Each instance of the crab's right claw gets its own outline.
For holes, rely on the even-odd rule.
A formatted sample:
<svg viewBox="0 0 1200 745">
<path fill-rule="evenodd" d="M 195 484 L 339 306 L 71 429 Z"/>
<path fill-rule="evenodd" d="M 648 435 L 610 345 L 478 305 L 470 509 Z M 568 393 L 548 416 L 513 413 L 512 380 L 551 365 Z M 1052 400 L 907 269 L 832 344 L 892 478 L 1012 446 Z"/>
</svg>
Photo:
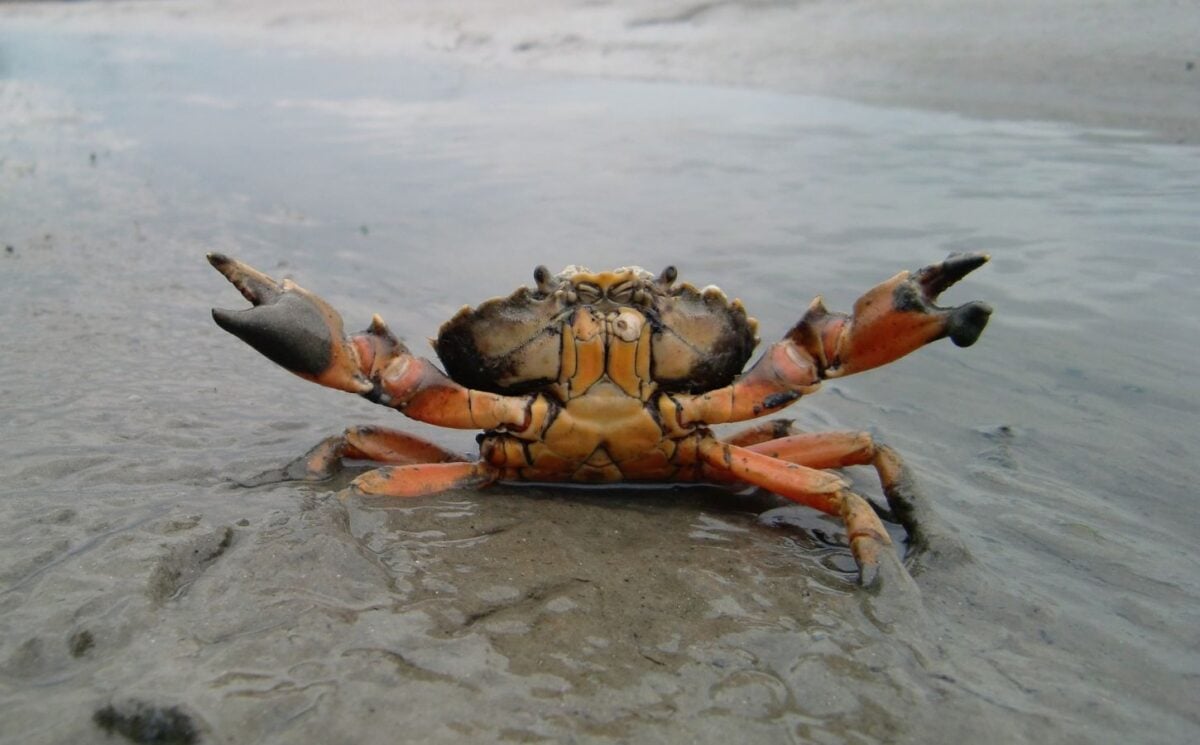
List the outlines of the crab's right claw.
<svg viewBox="0 0 1200 745">
<path fill-rule="evenodd" d="M 358 352 L 346 337 L 341 316 L 322 299 L 287 280 L 279 282 L 248 265 L 219 253 L 210 253 L 207 258 L 254 306 L 248 309 L 237 311 L 213 309 L 213 318 L 220 327 L 233 334 L 273 361 L 299 376 L 326 386 L 359 394 L 369 394 L 374 387 L 360 369 Z"/>
</svg>

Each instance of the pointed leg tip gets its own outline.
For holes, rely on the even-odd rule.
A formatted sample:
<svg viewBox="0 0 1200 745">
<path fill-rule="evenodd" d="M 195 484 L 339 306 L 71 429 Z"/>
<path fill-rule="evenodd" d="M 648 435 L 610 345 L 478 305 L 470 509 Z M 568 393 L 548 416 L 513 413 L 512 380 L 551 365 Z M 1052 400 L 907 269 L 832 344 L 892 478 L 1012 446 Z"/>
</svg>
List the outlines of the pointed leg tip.
<svg viewBox="0 0 1200 745">
<path fill-rule="evenodd" d="M 988 304 L 981 302 L 972 302 L 955 309 L 948 318 L 946 332 L 954 344 L 959 347 L 969 347 L 977 341 L 987 324 L 993 309 Z"/>
<path fill-rule="evenodd" d="M 873 563 L 870 563 L 860 566 L 858 583 L 860 587 L 867 589 L 871 589 L 877 586 L 880 580 L 880 574 L 878 565 Z"/>
<path fill-rule="evenodd" d="M 346 491 L 353 496 L 376 496 L 384 493 L 382 487 L 393 468 L 389 466 L 383 466 L 366 472 L 358 476 L 346 487 Z"/>
</svg>

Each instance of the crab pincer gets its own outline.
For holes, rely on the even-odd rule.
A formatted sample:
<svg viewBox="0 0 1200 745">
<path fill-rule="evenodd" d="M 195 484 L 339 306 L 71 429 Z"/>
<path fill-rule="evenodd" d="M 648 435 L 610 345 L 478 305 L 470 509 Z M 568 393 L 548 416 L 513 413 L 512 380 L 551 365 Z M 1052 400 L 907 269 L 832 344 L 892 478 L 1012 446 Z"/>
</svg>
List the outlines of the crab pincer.
<svg viewBox="0 0 1200 745">
<path fill-rule="evenodd" d="M 912 272 L 903 271 L 868 291 L 857 300 L 850 315 L 828 312 L 819 297 L 788 336 L 820 361 L 824 377 L 832 378 L 860 372 L 891 362 L 933 341 L 948 337 L 959 347 L 969 347 L 979 338 L 992 312 L 990 305 L 977 301 L 954 307 L 942 307 L 935 304 L 939 295 L 962 278 L 988 261 L 988 255 L 982 253 L 952 254 L 943 261 Z"/>
<path fill-rule="evenodd" d="M 917 286 L 921 292 L 914 298 L 924 311 L 941 315 L 945 320 L 944 334 L 958 347 L 968 347 L 976 342 L 986 325 L 993 310 L 987 303 L 975 301 L 949 309 L 941 308 L 933 304 L 939 295 L 968 274 L 989 261 L 989 255 L 982 253 L 956 253 L 949 256 L 941 263 L 927 266 L 917 271 L 912 277 L 911 283 L 904 285 L 905 289 L 897 288 L 896 304 L 900 304 L 900 294 L 908 294 Z"/>
<path fill-rule="evenodd" d="M 357 351 L 346 337 L 341 316 L 323 300 L 287 279 L 280 282 L 244 263 L 218 253 L 211 253 L 207 256 L 209 263 L 228 279 L 252 305 L 250 309 L 238 310 L 212 309 L 213 319 L 220 327 L 238 337 L 274 362 L 301 377 L 329 387 L 361 394 L 370 393 L 374 386 L 361 371 Z"/>
</svg>

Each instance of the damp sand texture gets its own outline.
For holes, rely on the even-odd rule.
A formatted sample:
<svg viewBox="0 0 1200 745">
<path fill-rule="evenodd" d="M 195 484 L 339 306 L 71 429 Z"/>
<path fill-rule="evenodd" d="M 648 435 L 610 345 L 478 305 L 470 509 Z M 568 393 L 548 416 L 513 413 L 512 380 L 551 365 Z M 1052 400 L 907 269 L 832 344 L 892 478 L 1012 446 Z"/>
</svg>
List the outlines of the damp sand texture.
<svg viewBox="0 0 1200 745">
<path fill-rule="evenodd" d="M 1129 132 L 885 108 L 777 91 L 464 67 L 427 59 L 268 49 L 202 36 L 66 29 L 31 21 L 1 29 L 0 306 L 3 473 L 0 483 L 0 740 L 26 743 L 125 740 L 195 742 L 395 741 L 1192 743 L 1200 733 L 1195 496 L 1195 253 L 1198 150 Z M 859 592 L 839 523 L 772 497 L 706 490 L 585 492 L 500 487 L 402 502 L 334 497 L 341 483 L 238 486 L 354 423 L 401 427 L 459 452 L 473 449 L 471 433 L 421 427 L 388 410 L 293 378 L 211 324 L 209 307 L 230 305 L 230 289 L 202 258 L 219 250 L 320 291 L 357 328 L 378 311 L 414 348 L 460 307 L 529 283 L 534 265 L 679 266 L 684 277 L 743 298 L 768 341 L 783 335 L 818 293 L 837 310 L 892 273 L 973 249 L 994 257 L 946 302 L 985 299 L 997 310 L 981 341 L 967 351 L 942 343 L 880 370 L 833 383 L 786 411 L 804 429 L 871 429 L 905 456 L 935 512 L 966 550 L 922 562 L 916 597 Z M 861 491 L 877 495 L 870 472 L 850 474 Z"/>
</svg>

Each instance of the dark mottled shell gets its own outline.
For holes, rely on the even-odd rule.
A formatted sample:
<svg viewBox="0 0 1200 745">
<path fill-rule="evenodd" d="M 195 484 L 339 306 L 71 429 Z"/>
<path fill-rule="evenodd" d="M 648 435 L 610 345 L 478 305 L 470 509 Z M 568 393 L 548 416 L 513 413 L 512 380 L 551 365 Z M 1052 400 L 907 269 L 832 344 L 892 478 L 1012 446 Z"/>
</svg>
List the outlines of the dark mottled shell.
<svg viewBox="0 0 1200 745">
<path fill-rule="evenodd" d="M 466 306 L 441 328 L 433 346 L 451 379 L 469 388 L 508 394 L 528 392 L 549 385 L 558 379 L 561 359 L 561 320 L 565 309 L 560 297 L 538 295 L 527 288 L 521 288 L 507 298 L 494 298 L 473 309 Z"/>
<path fill-rule="evenodd" d="M 569 323 L 577 309 L 589 306 L 577 300 L 574 293 L 522 287 L 507 298 L 494 298 L 473 309 L 465 307 L 442 327 L 433 345 L 449 376 L 466 387 L 505 394 L 518 394 L 539 390 L 559 380 L 562 326 Z M 646 279 L 643 286 L 649 304 L 639 306 L 652 328 L 651 375 L 660 388 L 668 391 L 703 392 L 728 385 L 741 372 L 757 343 L 755 321 L 747 316 L 739 302 L 730 303 L 715 287 L 702 292 L 687 284 L 672 287 Z M 568 288 L 571 268 L 556 278 Z"/>
<path fill-rule="evenodd" d="M 747 315 L 739 303 L 730 304 L 723 294 L 716 290 L 701 292 L 684 283 L 656 301 L 658 319 L 652 340 L 651 375 L 661 388 L 670 391 L 701 392 L 727 386 L 743 369 L 757 343 L 757 323 Z"/>
</svg>

